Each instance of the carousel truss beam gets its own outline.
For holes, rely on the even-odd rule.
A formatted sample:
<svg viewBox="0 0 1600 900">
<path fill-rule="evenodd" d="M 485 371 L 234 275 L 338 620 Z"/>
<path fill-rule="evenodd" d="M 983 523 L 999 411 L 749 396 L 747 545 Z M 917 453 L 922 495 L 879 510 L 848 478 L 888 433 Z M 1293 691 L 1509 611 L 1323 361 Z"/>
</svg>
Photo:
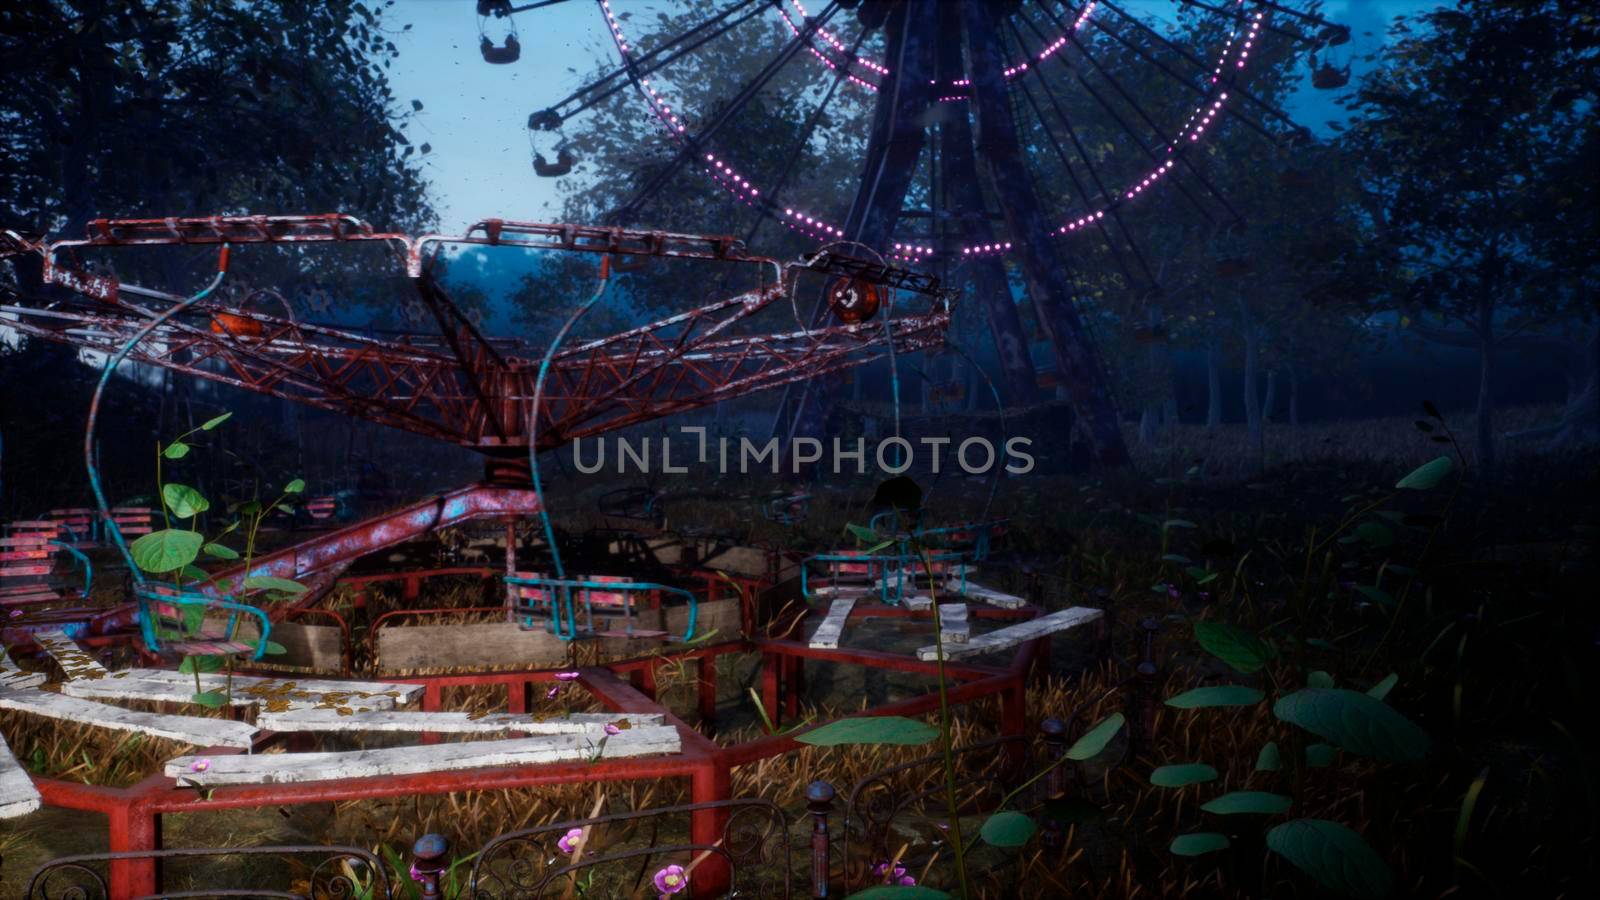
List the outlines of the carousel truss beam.
<svg viewBox="0 0 1600 900">
<path fill-rule="evenodd" d="M 689 161 L 703 154 L 706 143 L 755 97 L 804 44 L 811 34 L 824 25 L 840 8 L 835 1 L 826 8 L 780 50 L 778 54 L 717 113 L 714 119 L 697 133 L 683 138 L 680 150 L 632 199 L 612 213 L 611 220 L 620 223 L 628 222 L 665 187 Z M 630 79 L 636 83 L 641 77 L 630 69 Z"/>
<path fill-rule="evenodd" d="M 1173 2 L 1210 12 L 1226 17 L 1232 18 L 1237 15 L 1226 8 L 1214 6 L 1197 0 L 1173 0 Z M 1264 24 L 1264 29 L 1294 40 L 1307 43 L 1315 43 L 1314 39 L 1301 33 L 1270 24 Z M 1305 19 L 1306 14 L 1296 11 L 1292 11 L 1261 0 L 1255 0 L 1258 4 L 1274 10 L 1286 12 Z M 1327 24 L 1326 20 L 1318 18 L 1312 24 Z"/>
<path fill-rule="evenodd" d="M 626 62 L 546 108 L 543 113 L 554 115 L 552 126 L 582 113 L 628 87 L 630 71 L 638 77 L 650 75 L 759 15 L 765 7 L 757 0 L 739 0 L 735 4 L 637 58 Z M 749 11 L 732 22 L 727 21 L 731 15 L 749 6 Z M 569 110 L 562 109 L 573 102 L 579 105 Z M 663 58 L 656 58 L 669 50 L 673 51 Z M 701 36 L 708 29 L 715 29 L 712 33 Z"/>
<path fill-rule="evenodd" d="M 1159 140 L 1168 145 L 1172 142 L 1165 132 L 1113 75 L 1074 36 L 1070 41 L 1077 50 L 1133 110 Z M 1160 163 L 1160 157 L 1147 145 L 1088 81 L 1065 60 L 1061 59 L 1060 64 L 1073 74 L 1078 82 L 1130 137 L 1153 162 Z M 1222 194 L 1188 157 L 1188 153 L 1178 153 L 1179 163 L 1237 220 L 1238 215 Z M 1181 182 L 1175 181 L 1174 185 L 1184 197 L 1191 202 L 1209 224 L 1216 220 L 1205 207 Z M 1042 30 L 1030 19 L 1023 20 L 1041 41 L 1044 36 Z M 1016 35 L 1020 45 L 1022 37 L 1019 31 Z M 1014 19 L 1011 24 L 1013 31 L 1017 31 Z"/>
<path fill-rule="evenodd" d="M 1091 24 L 1189 91 L 1203 97 L 1208 95 L 1206 89 L 1192 82 L 1103 22 L 1100 17 L 1090 17 Z M 1209 72 L 1211 67 L 1204 61 L 1190 54 L 1188 50 L 1168 39 L 1135 17 L 1106 0 L 1098 0 L 1101 4 L 1110 8 L 1159 43 L 1167 47 L 1204 72 Z M 1280 138 L 1267 130 L 1264 126 L 1245 115 L 1232 105 L 1225 105 L 1222 110 L 1229 116 L 1238 120 L 1268 141 L 1279 144 Z M 1296 124 L 1287 114 L 1257 97 L 1251 92 L 1237 85 L 1233 88 L 1244 97 L 1270 115 L 1290 125 Z M 1064 4 L 1069 11 L 1074 10 L 1070 4 Z M 1047 14 L 1052 12 L 1045 6 Z"/>
</svg>

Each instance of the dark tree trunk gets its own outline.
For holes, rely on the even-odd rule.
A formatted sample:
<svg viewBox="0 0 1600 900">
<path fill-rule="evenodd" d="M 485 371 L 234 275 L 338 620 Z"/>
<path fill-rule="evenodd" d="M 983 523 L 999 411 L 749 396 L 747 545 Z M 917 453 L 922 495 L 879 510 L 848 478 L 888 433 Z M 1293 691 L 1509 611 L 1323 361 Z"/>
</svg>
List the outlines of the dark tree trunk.
<svg viewBox="0 0 1600 900">
<path fill-rule="evenodd" d="M 1569 391 L 1569 396 L 1562 418 L 1552 442 L 1552 446 L 1567 446 L 1600 441 L 1600 327 L 1592 331 L 1583 352 L 1585 376 L 1577 380 L 1582 384 L 1576 391 Z"/>
<path fill-rule="evenodd" d="M 1264 464 L 1262 416 L 1259 387 L 1259 348 L 1260 338 L 1247 305 L 1241 298 L 1239 302 L 1242 329 L 1245 345 L 1243 384 L 1243 396 L 1248 442 L 1253 462 L 1258 469 Z"/>
<path fill-rule="evenodd" d="M 1495 449 L 1493 429 L 1493 402 L 1495 335 L 1493 317 L 1493 302 L 1486 290 L 1485 297 L 1480 300 L 1478 330 L 1480 356 L 1480 379 L 1476 407 L 1476 423 L 1475 428 L 1477 459 L 1479 466 L 1486 470 L 1493 470 L 1495 463 Z"/>
<path fill-rule="evenodd" d="M 1267 371 L 1266 381 L 1265 398 L 1263 402 L 1262 417 L 1264 422 L 1271 422 L 1275 413 L 1278 388 L 1278 369 L 1274 368 Z"/>
<path fill-rule="evenodd" d="M 1296 367 L 1291 363 L 1287 368 L 1289 381 L 1288 410 L 1288 418 L 1291 428 L 1296 428 L 1300 425 L 1299 410 L 1299 381 Z"/>
<path fill-rule="evenodd" d="M 1077 417 L 1093 443 L 1098 463 L 1114 467 L 1128 465 L 1129 459 L 1109 383 L 1071 294 L 1071 275 L 1057 251 L 1051 228 L 1047 226 L 1027 170 L 1003 76 L 1004 61 L 997 33 L 997 20 L 1005 11 L 993 3 L 963 3 L 961 8 L 967 43 L 973 99 L 979 123 L 978 146 L 999 197 L 1009 233 L 1039 319 L 1054 347 L 1060 381 L 1067 389 Z"/>
<path fill-rule="evenodd" d="M 1220 340 L 1214 337 L 1208 343 L 1206 353 L 1208 400 L 1206 426 L 1207 430 L 1214 430 L 1222 425 L 1222 391 L 1220 373 Z"/>
</svg>

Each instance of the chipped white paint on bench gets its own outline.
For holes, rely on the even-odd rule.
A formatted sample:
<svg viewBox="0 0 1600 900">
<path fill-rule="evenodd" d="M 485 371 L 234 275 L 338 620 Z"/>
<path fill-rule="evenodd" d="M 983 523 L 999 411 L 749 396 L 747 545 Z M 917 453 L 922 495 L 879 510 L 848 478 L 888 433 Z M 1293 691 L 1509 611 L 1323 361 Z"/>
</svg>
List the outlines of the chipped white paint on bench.
<svg viewBox="0 0 1600 900">
<path fill-rule="evenodd" d="M 36 643 L 60 665 L 68 680 L 79 679 L 99 679 L 110 675 L 109 671 L 60 629 L 52 627 L 35 631 L 33 637 Z"/>
<path fill-rule="evenodd" d="M 901 603 L 911 610 L 916 611 L 926 611 L 932 609 L 933 603 L 933 599 L 931 595 L 923 594 L 906 594 L 901 597 Z"/>
<path fill-rule="evenodd" d="M 957 591 L 971 600 L 975 600 L 1004 609 L 1019 609 L 1027 606 L 1027 601 L 1021 597 L 987 588 L 968 580 L 963 588 L 957 580 L 947 583 L 947 590 Z"/>
<path fill-rule="evenodd" d="M 813 586 L 812 591 L 813 595 L 821 597 L 843 597 L 860 598 L 877 592 L 877 588 L 865 583 L 848 584 L 830 583 Z"/>
<path fill-rule="evenodd" d="M 332 709 L 343 708 L 362 711 L 388 710 L 411 701 L 422 694 L 423 686 L 411 684 L 295 678 L 291 676 L 280 679 L 255 676 L 233 675 L 230 692 L 227 673 L 205 673 L 200 675 L 201 690 L 230 693 L 233 706 L 260 705 L 266 710 L 280 712 L 296 709 L 323 708 Z M 98 681 L 71 681 L 62 685 L 62 692 L 70 696 L 90 698 L 187 702 L 195 691 L 195 676 L 166 669 L 135 668 L 112 673 Z"/>
<path fill-rule="evenodd" d="M 845 596 L 835 600 L 831 603 L 827 614 L 810 638 L 809 646 L 813 648 L 836 649 L 850 613 L 856 602 L 854 597 Z"/>
<path fill-rule="evenodd" d="M 229 720 L 142 712 L 33 689 L 0 691 L 0 709 L 10 709 L 95 727 L 137 732 L 204 747 L 219 746 L 250 748 L 257 729 L 249 724 Z"/>
<path fill-rule="evenodd" d="M 41 797 L 27 772 L 14 756 L 4 739 L 0 736 L 0 819 L 20 817 L 36 810 L 41 806 Z"/>
<path fill-rule="evenodd" d="M 1100 618 L 1103 614 L 1103 610 L 1083 607 L 1074 607 L 970 638 L 966 643 L 944 642 L 944 657 L 947 661 L 1007 648 L 1037 638 L 1075 627 Z M 923 660 L 935 660 L 938 655 L 938 645 L 930 645 L 917 650 L 918 657 Z"/>
<path fill-rule="evenodd" d="M 184 756 L 167 762 L 164 774 L 179 780 L 180 785 L 280 784 L 352 778 L 415 774 L 468 769 L 610 759 L 681 752 L 681 742 L 676 726 L 655 726 L 625 730 L 602 741 L 581 733 L 487 741 L 471 741 L 354 751 L 219 756 L 211 759 L 204 772 L 193 772 L 192 766 L 198 757 Z"/>
<path fill-rule="evenodd" d="M 544 716 L 528 714 L 402 711 L 384 711 L 342 714 L 336 709 L 298 709 L 283 713 L 262 712 L 256 725 L 267 730 L 287 732 L 325 731 L 353 732 L 357 731 L 467 733 L 490 733 L 514 731 L 530 735 L 583 734 L 598 738 L 604 735 L 604 727 L 608 724 L 626 723 L 627 729 L 660 726 L 664 720 L 660 714 L 587 713 L 564 716 Z"/>
<path fill-rule="evenodd" d="M 941 636 L 946 643 L 966 644 L 970 636 L 970 625 L 967 605 L 963 603 L 940 603 L 938 608 Z"/>
<path fill-rule="evenodd" d="M 27 672 L 21 669 L 5 650 L 0 649 L 0 688 L 29 688 L 36 687 L 47 680 L 44 673 Z"/>
</svg>

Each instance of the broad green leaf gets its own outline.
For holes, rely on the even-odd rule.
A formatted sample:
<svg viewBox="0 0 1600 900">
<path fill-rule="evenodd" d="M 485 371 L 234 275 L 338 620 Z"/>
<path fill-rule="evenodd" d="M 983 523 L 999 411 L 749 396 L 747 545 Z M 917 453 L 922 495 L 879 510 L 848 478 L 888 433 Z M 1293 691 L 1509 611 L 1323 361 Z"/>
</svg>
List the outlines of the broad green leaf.
<svg viewBox="0 0 1600 900">
<path fill-rule="evenodd" d="M 239 554 L 235 551 L 225 545 L 214 542 L 209 542 L 204 545 L 203 550 L 205 553 L 215 558 L 223 560 L 235 560 L 239 558 Z"/>
<path fill-rule="evenodd" d="M 1399 677 L 1397 673 L 1391 673 L 1367 691 L 1367 694 L 1377 700 L 1384 700 L 1392 690 L 1398 683 Z"/>
<path fill-rule="evenodd" d="M 980 835 L 984 841 L 992 846 L 1004 848 L 1012 848 L 1024 846 L 1038 828 L 1030 817 L 1022 813 L 1014 811 L 1003 811 L 991 815 L 980 828 Z"/>
<path fill-rule="evenodd" d="M 1428 490 L 1437 486 L 1453 469 L 1453 460 L 1448 456 L 1441 456 L 1414 470 L 1395 484 L 1396 489 Z"/>
<path fill-rule="evenodd" d="M 240 514 L 246 516 L 252 516 L 262 512 L 262 504 L 257 500 L 250 500 L 239 504 L 235 510 Z"/>
<path fill-rule="evenodd" d="M 268 655 L 282 655 L 288 653 L 287 648 L 281 644 L 268 640 L 266 644 L 264 653 Z"/>
<path fill-rule="evenodd" d="M 878 543 L 884 539 L 873 529 L 853 524 L 847 524 L 846 527 L 850 534 L 863 544 L 872 545 Z"/>
<path fill-rule="evenodd" d="M 180 612 L 182 623 L 182 636 L 185 637 L 193 635 L 199 632 L 203 626 L 206 610 L 205 605 L 190 603 L 180 605 Z"/>
<path fill-rule="evenodd" d="M 1393 597 L 1387 592 L 1374 586 L 1357 584 L 1355 589 L 1374 604 L 1384 608 L 1392 608 L 1396 605 Z"/>
<path fill-rule="evenodd" d="M 210 708 L 218 708 L 222 706 L 227 702 L 227 698 L 223 693 L 216 691 L 206 691 L 198 693 L 192 695 L 190 699 L 191 702 Z"/>
<path fill-rule="evenodd" d="M 1272 772 L 1281 770 L 1281 752 L 1276 742 L 1269 742 L 1260 749 L 1254 769 L 1259 772 Z"/>
<path fill-rule="evenodd" d="M 1271 647 L 1249 632 L 1228 623 L 1202 621 L 1195 624 L 1194 633 L 1197 640 L 1204 649 L 1239 672 L 1247 674 L 1257 672 L 1275 655 Z"/>
<path fill-rule="evenodd" d="M 1203 832 L 1180 835 L 1171 842 L 1170 851 L 1175 855 L 1192 857 L 1228 848 L 1231 844 L 1227 837 L 1219 833 Z"/>
<path fill-rule="evenodd" d="M 142 536 L 133 542 L 129 549 L 135 563 L 141 570 L 152 573 L 163 573 L 177 571 L 190 564 L 197 558 L 204 539 L 200 533 L 181 529 L 163 529 Z"/>
<path fill-rule="evenodd" d="M 833 746 L 874 744 L 919 745 L 931 742 L 938 736 L 938 729 L 926 723 L 900 716 L 865 716 L 840 719 L 796 737 L 797 741 L 816 746 Z"/>
<path fill-rule="evenodd" d="M 174 441 L 162 451 L 163 457 L 173 460 L 184 458 L 190 452 L 191 446 L 180 441 Z"/>
<path fill-rule="evenodd" d="M 1186 709 L 1234 706 L 1248 706 L 1261 702 L 1265 696 L 1261 690 L 1238 685 L 1217 686 L 1196 688 L 1167 699 L 1164 704 L 1172 707 Z"/>
<path fill-rule="evenodd" d="M 1323 768 L 1333 765 L 1337 757 L 1337 749 L 1329 744 L 1319 742 L 1306 746 L 1306 766 L 1313 768 Z"/>
<path fill-rule="evenodd" d="M 1334 680 L 1330 673 L 1323 671 L 1312 671 L 1307 678 L 1307 686 L 1317 688 L 1330 688 L 1334 687 Z"/>
<path fill-rule="evenodd" d="M 283 488 L 283 492 L 287 494 L 298 494 L 304 491 L 306 484 L 304 480 L 300 478 L 296 478 L 287 483 Z"/>
<path fill-rule="evenodd" d="M 180 663 L 178 671 L 185 674 L 204 673 L 216 672 L 224 668 L 225 662 L 224 657 L 212 655 L 196 655 L 194 656 L 185 656 Z"/>
<path fill-rule="evenodd" d="M 207 580 L 211 577 L 206 571 L 192 564 L 183 567 L 179 572 L 179 577 L 181 581 L 196 582 L 202 582 Z"/>
<path fill-rule="evenodd" d="M 1393 887 L 1393 875 L 1387 863 L 1354 831 L 1338 823 L 1316 819 L 1296 819 L 1270 828 L 1265 836 L 1268 849 L 1286 859 L 1328 891 L 1359 900 L 1379 900 L 1390 895 Z"/>
<path fill-rule="evenodd" d="M 1109 742 L 1123 726 L 1125 719 L 1122 713 L 1114 713 L 1096 725 L 1078 739 L 1066 752 L 1066 758 L 1079 761 L 1090 759 L 1102 752 Z"/>
<path fill-rule="evenodd" d="M 1175 528 L 1194 529 L 1198 527 L 1195 523 L 1182 519 L 1171 519 L 1165 521 L 1162 526 L 1163 531 Z"/>
<path fill-rule="evenodd" d="M 1211 766 L 1203 763 L 1190 763 L 1163 766 L 1156 769 L 1150 775 L 1150 783 L 1155 786 L 1174 788 L 1212 781 L 1218 777 L 1218 771 Z"/>
<path fill-rule="evenodd" d="M 1201 807 L 1204 811 L 1222 815 L 1247 814 L 1277 815 L 1288 811 L 1293 803 L 1292 798 L 1280 794 L 1257 791 L 1236 791 L 1219 796 Z"/>
<path fill-rule="evenodd" d="M 1355 536 L 1369 545 L 1376 548 L 1381 548 L 1393 545 L 1395 539 L 1393 531 L 1390 527 L 1378 522 L 1363 522 L 1356 527 Z"/>
<path fill-rule="evenodd" d="M 208 420 L 199 427 L 206 431 L 212 430 L 226 421 L 231 417 L 232 412 L 226 412 L 209 420 Z"/>
<path fill-rule="evenodd" d="M 951 895 L 943 891 L 918 885 L 912 886 L 888 885 L 877 885 L 851 895 L 845 900 L 950 900 Z M 403 867 L 397 871 L 405 871 Z"/>
<path fill-rule="evenodd" d="M 277 591 L 296 594 L 305 592 L 307 588 L 303 585 L 291 580 L 273 576 L 261 575 L 245 577 L 243 584 L 246 589 Z"/>
<path fill-rule="evenodd" d="M 1394 761 L 1416 761 L 1425 757 L 1430 741 L 1423 730 L 1383 702 L 1366 694 L 1345 689 L 1307 688 L 1281 698 L 1274 704 L 1273 711 L 1278 718 L 1299 726 L 1347 751 L 1373 758 Z"/>
<path fill-rule="evenodd" d="M 209 501 L 195 489 L 186 485 L 175 483 L 162 485 L 161 493 L 164 501 L 173 514 L 180 518 L 189 518 L 209 509 Z"/>
</svg>

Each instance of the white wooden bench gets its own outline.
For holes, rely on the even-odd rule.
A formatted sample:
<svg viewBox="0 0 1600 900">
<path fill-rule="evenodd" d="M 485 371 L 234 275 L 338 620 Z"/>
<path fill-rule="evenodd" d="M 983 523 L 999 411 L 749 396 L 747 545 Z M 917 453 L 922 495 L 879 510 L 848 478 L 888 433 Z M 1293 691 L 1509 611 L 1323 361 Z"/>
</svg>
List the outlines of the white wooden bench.
<svg viewBox="0 0 1600 900">
<path fill-rule="evenodd" d="M 980 635 L 970 637 L 963 644 L 946 640 L 943 644 L 943 657 L 948 661 L 1009 648 L 1030 640 L 1073 628 L 1100 618 L 1104 610 L 1082 607 L 1073 607 Z M 930 661 L 939 658 L 939 645 L 928 645 L 916 651 L 920 659 Z"/>
</svg>

